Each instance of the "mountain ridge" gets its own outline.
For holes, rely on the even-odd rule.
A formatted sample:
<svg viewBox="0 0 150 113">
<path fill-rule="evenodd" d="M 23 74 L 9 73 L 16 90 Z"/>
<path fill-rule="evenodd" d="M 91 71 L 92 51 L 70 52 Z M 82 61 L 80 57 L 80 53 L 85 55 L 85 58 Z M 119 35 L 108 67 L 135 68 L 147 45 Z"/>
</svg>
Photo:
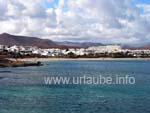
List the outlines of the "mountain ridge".
<svg viewBox="0 0 150 113">
<path fill-rule="evenodd" d="M 12 45 L 21 46 L 35 46 L 41 48 L 86 48 L 92 46 L 100 46 L 105 45 L 101 43 L 87 42 L 72 42 L 66 41 L 62 42 L 58 42 L 47 39 L 43 39 L 36 37 L 25 36 L 13 35 L 7 33 L 4 33 L 0 34 L 0 45 L 5 45 L 14 46 Z"/>
<path fill-rule="evenodd" d="M 84 48 L 94 46 L 104 46 L 106 44 L 92 42 L 73 42 L 66 41 L 62 42 L 57 42 L 58 44 L 67 46 L 71 46 L 75 47 Z"/>
<path fill-rule="evenodd" d="M 37 37 L 32 37 L 24 36 L 12 35 L 7 33 L 3 33 L 1 34 L 0 35 L 0 45 L 7 45 L 11 46 L 15 45 L 20 46 L 34 46 L 42 48 L 60 48 L 61 46 L 51 40 L 47 39 L 41 39 Z"/>
<path fill-rule="evenodd" d="M 0 34 L 0 45 L 4 45 L 13 46 L 13 45 L 20 46 L 35 46 L 41 48 L 59 48 L 63 49 L 70 48 L 85 48 L 93 46 L 105 46 L 106 44 L 101 43 L 97 42 L 68 42 L 70 41 L 59 42 L 53 41 L 49 39 L 43 39 L 36 37 L 25 36 L 13 35 L 7 33 L 4 33 Z M 139 49 L 150 49 L 150 44 L 148 44 L 141 46 L 137 47 L 129 45 L 123 46 L 122 44 L 122 48 L 127 49 L 134 49 L 132 50 Z M 112 45 L 113 44 L 109 44 L 107 45 Z"/>
</svg>

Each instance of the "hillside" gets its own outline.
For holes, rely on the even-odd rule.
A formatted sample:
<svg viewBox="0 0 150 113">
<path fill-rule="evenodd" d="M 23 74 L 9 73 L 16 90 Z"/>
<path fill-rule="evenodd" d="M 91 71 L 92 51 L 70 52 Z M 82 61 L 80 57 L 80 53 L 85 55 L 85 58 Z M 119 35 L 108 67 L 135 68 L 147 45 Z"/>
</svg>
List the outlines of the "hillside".
<svg viewBox="0 0 150 113">
<path fill-rule="evenodd" d="M 92 42 L 69 42 L 65 41 L 63 42 L 57 42 L 58 44 L 68 46 L 74 47 L 83 48 L 94 46 L 104 46 L 104 44 L 100 43 L 98 43 L 94 42 L 96 43 Z"/>
<path fill-rule="evenodd" d="M 50 40 L 46 39 L 42 39 L 35 37 L 20 36 L 11 35 L 6 33 L 2 33 L 4 34 L 0 34 L 0 45 L 6 45 L 13 46 L 11 45 L 24 46 L 34 46 L 42 48 L 59 48 L 62 46 L 60 46 L 54 42 Z"/>
</svg>

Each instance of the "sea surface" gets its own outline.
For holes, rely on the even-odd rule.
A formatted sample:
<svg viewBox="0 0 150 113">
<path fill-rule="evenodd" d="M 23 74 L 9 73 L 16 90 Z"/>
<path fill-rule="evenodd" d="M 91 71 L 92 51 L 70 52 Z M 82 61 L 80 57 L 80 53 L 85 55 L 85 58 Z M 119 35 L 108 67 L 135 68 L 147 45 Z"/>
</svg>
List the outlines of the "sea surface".
<svg viewBox="0 0 150 113">
<path fill-rule="evenodd" d="M 138 60 L 123 61 L 119 60 L 101 61 L 93 61 L 56 61 L 44 62 L 44 66 L 38 67 L 29 67 L 7 68 L 0 68 L 0 113 L 150 113 L 150 61 L 146 60 Z M 84 76 L 82 75 L 91 76 L 98 76 L 96 75 L 110 76 L 121 75 L 119 76 L 129 75 L 136 78 L 136 83 L 133 85 L 129 84 L 123 85 L 99 85 L 64 85 L 65 84 L 57 85 L 46 85 L 43 78 L 49 76 L 66 76 L 70 77 L 75 76 Z"/>
</svg>

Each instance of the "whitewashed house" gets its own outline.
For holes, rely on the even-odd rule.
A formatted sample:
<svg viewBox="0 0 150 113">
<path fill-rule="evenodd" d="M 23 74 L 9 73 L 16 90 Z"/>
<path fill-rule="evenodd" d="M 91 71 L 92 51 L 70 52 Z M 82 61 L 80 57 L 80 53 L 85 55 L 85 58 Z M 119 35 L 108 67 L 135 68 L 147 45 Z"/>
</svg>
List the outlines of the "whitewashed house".
<svg viewBox="0 0 150 113">
<path fill-rule="evenodd" d="M 9 52 L 19 52 L 19 47 L 15 45 L 13 46 L 12 46 L 9 48 L 8 49 Z"/>
</svg>

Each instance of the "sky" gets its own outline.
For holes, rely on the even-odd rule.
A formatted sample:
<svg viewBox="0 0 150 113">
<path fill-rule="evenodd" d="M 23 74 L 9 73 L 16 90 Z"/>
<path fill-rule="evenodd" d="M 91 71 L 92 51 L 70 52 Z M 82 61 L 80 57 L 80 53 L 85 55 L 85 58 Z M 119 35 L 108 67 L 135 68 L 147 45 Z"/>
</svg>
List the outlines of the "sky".
<svg viewBox="0 0 150 113">
<path fill-rule="evenodd" d="M 64 41 L 85 42 L 96 42 L 116 44 L 132 44 L 137 45 L 150 43 L 150 0 L 33 0 L 0 0 L 0 33 L 8 33 L 16 35 L 34 36 L 37 37 L 50 39 L 56 41 Z"/>
</svg>

